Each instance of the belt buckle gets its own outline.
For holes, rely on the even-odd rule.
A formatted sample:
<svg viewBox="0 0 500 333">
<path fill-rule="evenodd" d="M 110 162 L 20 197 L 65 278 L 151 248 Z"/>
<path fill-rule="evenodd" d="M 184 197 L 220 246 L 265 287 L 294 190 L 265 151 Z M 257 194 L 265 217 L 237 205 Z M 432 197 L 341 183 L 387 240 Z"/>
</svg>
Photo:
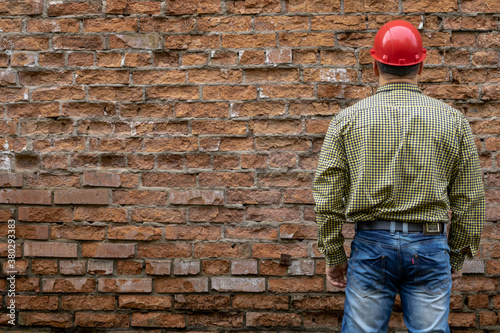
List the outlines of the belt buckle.
<svg viewBox="0 0 500 333">
<path fill-rule="evenodd" d="M 436 222 L 437 223 L 424 223 L 423 230 L 423 234 L 426 235 L 438 235 L 442 233 L 441 226 L 441 224 Z"/>
</svg>

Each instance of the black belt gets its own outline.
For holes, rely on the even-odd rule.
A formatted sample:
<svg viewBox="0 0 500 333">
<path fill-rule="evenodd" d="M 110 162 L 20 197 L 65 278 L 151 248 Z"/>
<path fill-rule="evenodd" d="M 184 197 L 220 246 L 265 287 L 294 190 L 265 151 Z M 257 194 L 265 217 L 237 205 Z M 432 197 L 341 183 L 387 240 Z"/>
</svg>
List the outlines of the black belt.
<svg viewBox="0 0 500 333">
<path fill-rule="evenodd" d="M 444 223 L 417 223 L 407 222 L 408 228 L 408 232 L 421 232 L 427 235 L 432 235 L 441 234 L 444 230 Z M 373 221 L 367 221 L 357 222 L 357 230 L 383 230 L 390 231 L 390 226 L 393 221 L 379 220 L 375 220 Z M 394 221 L 395 225 L 395 231 L 403 232 L 403 222 Z"/>
</svg>

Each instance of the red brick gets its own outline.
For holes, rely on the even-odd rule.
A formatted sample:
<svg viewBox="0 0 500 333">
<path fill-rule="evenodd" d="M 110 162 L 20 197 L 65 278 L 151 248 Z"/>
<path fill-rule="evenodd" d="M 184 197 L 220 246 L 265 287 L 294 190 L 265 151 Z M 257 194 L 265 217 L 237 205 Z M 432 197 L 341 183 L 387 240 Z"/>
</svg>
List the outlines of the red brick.
<svg viewBox="0 0 500 333">
<path fill-rule="evenodd" d="M 114 269 L 113 266 L 113 261 L 109 260 L 89 260 L 88 263 L 87 270 L 89 274 L 91 274 L 108 275 L 113 274 Z"/>
<path fill-rule="evenodd" d="M 71 292 L 86 293 L 94 292 L 95 290 L 96 283 L 95 279 L 87 278 L 42 278 L 42 292 L 58 292 L 67 293 Z"/>
<path fill-rule="evenodd" d="M 250 14 L 267 13 L 280 12 L 281 8 L 280 0 L 247 1 L 249 0 L 239 1 L 231 0 L 226 5 L 229 12 L 233 14 Z"/>
<path fill-rule="evenodd" d="M 324 278 L 268 278 L 268 287 L 270 292 L 283 293 L 294 293 L 301 292 L 305 293 L 312 292 L 320 292 L 324 291 Z"/>
<path fill-rule="evenodd" d="M 14 216 L 12 210 L 10 209 L 0 209 L 0 221 L 2 222 L 6 222 L 10 219 L 13 219 Z"/>
<path fill-rule="evenodd" d="M 230 265 L 229 260 L 203 260 L 202 263 L 203 273 L 206 275 L 219 275 L 228 274 L 230 270 Z"/>
<path fill-rule="evenodd" d="M 265 292 L 265 278 L 241 278 L 219 277 L 215 277 L 211 279 L 212 289 L 221 292 Z"/>
<path fill-rule="evenodd" d="M 63 239 L 86 240 L 104 240 L 106 236 L 106 227 L 102 226 L 78 225 L 54 225 L 51 229 L 51 233 L 50 235 L 52 239 Z"/>
<path fill-rule="evenodd" d="M 155 292 L 160 293 L 204 293 L 208 292 L 208 278 L 169 278 L 167 279 L 159 278 L 154 280 Z"/>
<path fill-rule="evenodd" d="M 14 266 L 8 261 L 4 261 L 2 264 L 2 272 L 7 276 L 8 276 L 12 273 L 9 272 L 17 272 L 14 274 L 19 275 L 25 275 L 27 274 L 28 262 L 27 260 L 15 260 Z M 2 232 L 2 235 L 7 235 L 7 233 Z"/>
<path fill-rule="evenodd" d="M 500 11 L 500 5 L 498 2 L 494 1 L 490 1 L 470 0 L 463 0 L 461 6 L 461 8 L 463 12 L 485 13 L 494 13 Z"/>
<path fill-rule="evenodd" d="M 3 187 L 22 187 L 23 185 L 23 175 L 19 173 L 9 173 L 5 174 L 0 174 L 0 186 Z"/>
<path fill-rule="evenodd" d="M 121 205 L 165 205 L 167 201 L 167 193 L 160 191 L 150 191 L 132 190 L 128 191 L 124 190 L 117 190 L 113 192 L 113 203 Z"/>
<path fill-rule="evenodd" d="M 265 239 L 270 240 L 276 240 L 278 237 L 278 232 L 275 228 L 259 227 L 227 227 L 225 230 L 225 238 L 232 239 L 252 239 L 261 240 Z"/>
<path fill-rule="evenodd" d="M 329 12 L 327 13 L 334 12 L 340 12 L 341 7 L 340 0 L 323 0 L 310 2 L 306 2 L 297 0 L 290 0 L 287 4 L 286 10 L 289 12 L 299 12 L 314 13 L 318 12 L 320 13 Z"/>
<path fill-rule="evenodd" d="M 175 295 L 175 309 L 192 310 L 205 310 L 226 309 L 230 309 L 230 296 L 212 295 Z"/>
<path fill-rule="evenodd" d="M 221 237 L 221 228 L 214 226 L 165 226 L 165 238 L 168 240 L 219 240 Z"/>
<path fill-rule="evenodd" d="M 179 258 L 184 257 L 184 258 L 192 256 L 192 248 L 191 244 L 175 243 L 163 244 L 159 243 L 147 244 L 143 244 L 139 243 L 137 251 L 139 258 Z"/>
<path fill-rule="evenodd" d="M 165 48 L 172 49 L 206 49 L 219 48 L 220 46 L 219 36 L 212 35 L 208 36 L 194 35 L 173 35 L 168 37 L 165 41 Z M 234 47 L 233 45 L 228 47 Z M 227 47 L 226 45 L 222 47 Z"/>
<path fill-rule="evenodd" d="M 454 326 L 461 327 L 475 327 L 476 325 L 476 314 L 474 313 L 453 313 L 453 312 L 449 314 L 448 321 L 449 324 Z"/>
<path fill-rule="evenodd" d="M 24 242 L 24 255 L 28 257 L 77 257 L 77 251 L 78 245 L 74 243 L 66 243 L 44 242 Z"/>
<path fill-rule="evenodd" d="M 109 192 L 106 190 L 54 190 L 54 204 L 95 204 L 99 205 L 108 204 L 108 200 Z"/>
<path fill-rule="evenodd" d="M 205 314 L 193 314 L 188 316 L 188 323 L 191 325 L 201 326 L 206 327 L 206 326 L 219 327 L 243 327 L 243 314 L 238 314 L 233 312 L 227 313 L 214 312 L 210 312 Z"/>
<path fill-rule="evenodd" d="M 115 222 L 127 222 L 127 210 L 123 208 L 103 207 L 76 207 L 74 213 L 73 217 L 75 221 L 92 221 Z"/>
<path fill-rule="evenodd" d="M 122 14 L 126 15 L 133 14 L 138 14 L 159 15 L 161 10 L 161 3 L 154 1 L 134 1 L 126 0 L 128 1 L 118 0 L 107 0 L 106 5 L 106 14 Z"/>
<path fill-rule="evenodd" d="M 246 221 L 275 221 L 279 222 L 300 221 L 300 209 L 297 207 L 280 207 L 276 208 L 268 207 L 255 207 L 251 206 L 247 208 L 246 215 Z"/>
<path fill-rule="evenodd" d="M 175 137 L 173 138 L 160 138 L 144 139 L 144 151 L 149 152 L 185 152 L 194 151 L 198 150 L 197 137 Z"/>
<path fill-rule="evenodd" d="M 31 272 L 35 274 L 44 275 L 56 275 L 57 273 L 57 261 L 55 260 L 36 259 L 32 259 L 31 264 Z"/>
<path fill-rule="evenodd" d="M 141 261 L 129 260 L 120 260 L 118 261 L 117 262 L 117 266 L 116 273 L 122 275 L 138 275 L 142 273 L 143 271 L 143 262 Z"/>
<path fill-rule="evenodd" d="M 92 186 L 113 187 L 136 187 L 138 183 L 138 176 L 134 174 L 120 174 L 110 173 L 88 172 L 84 172 L 82 185 Z"/>
<path fill-rule="evenodd" d="M 305 16 L 258 16 L 254 18 L 255 22 L 255 26 L 256 30 L 261 31 L 280 31 L 307 30 L 309 27 L 309 19 Z M 275 50 L 279 52 L 283 51 L 287 54 L 290 54 L 290 58 L 289 63 L 291 60 L 291 50 Z M 271 51 L 265 51 L 268 52 L 273 52 Z"/>
<path fill-rule="evenodd" d="M 230 243 L 196 243 L 194 249 L 196 258 L 245 258 L 249 256 L 250 248 L 248 244 Z"/>
<path fill-rule="evenodd" d="M 72 222 L 72 210 L 68 208 L 57 208 L 49 207 L 45 208 L 39 207 L 18 207 L 18 219 L 21 221 L 46 222 Z"/>
<path fill-rule="evenodd" d="M 223 186 L 228 187 L 252 187 L 254 184 L 254 173 L 250 172 L 241 173 L 233 172 L 215 172 L 205 173 L 201 172 L 198 177 L 200 186 L 205 187 L 220 187 L 223 183 Z"/>
<path fill-rule="evenodd" d="M 489 306 L 488 295 L 484 294 L 478 294 L 476 295 L 469 295 L 467 299 L 468 301 L 468 307 L 472 309 L 473 308 L 488 308 Z"/>
<path fill-rule="evenodd" d="M 344 306 L 345 296 L 331 296 L 327 297 L 321 296 L 305 296 L 293 296 L 291 303 L 292 307 L 298 309 L 307 309 L 330 310 L 343 310 Z"/>
<path fill-rule="evenodd" d="M 30 204 L 47 205 L 51 205 L 51 192 L 46 190 L 0 190 L 0 202 L 6 204 Z"/>
<path fill-rule="evenodd" d="M 156 310 L 171 310 L 173 302 L 170 296 L 155 296 L 133 295 L 118 295 L 118 308 L 133 309 Z"/>
<path fill-rule="evenodd" d="M 208 100 L 249 100 L 256 99 L 257 95 L 257 91 L 255 86 L 207 86 L 203 88 L 203 99 Z"/>
<path fill-rule="evenodd" d="M 238 309 L 256 309 L 285 310 L 289 308 L 288 303 L 289 296 L 282 296 L 260 295 L 234 295 L 233 302 L 233 308 Z"/>
<path fill-rule="evenodd" d="M 57 310 L 58 306 L 58 296 L 43 296 L 37 295 L 39 296 L 15 295 L 15 303 L 16 309 L 29 310 Z"/>
<path fill-rule="evenodd" d="M 249 259 L 245 259 L 247 260 L 233 260 L 231 263 L 231 274 L 234 275 L 254 275 L 258 274 L 258 264 L 257 260 Z"/>
<path fill-rule="evenodd" d="M 458 10 L 458 6 L 456 1 L 452 0 L 445 0 L 439 3 L 439 4 L 434 1 L 428 0 L 421 1 L 413 0 L 403 0 L 403 8 L 405 13 L 410 12 L 454 12 Z"/>
<path fill-rule="evenodd" d="M 171 223 L 185 223 L 186 219 L 186 213 L 184 210 L 167 208 L 133 208 L 131 214 L 131 221 L 136 222 L 148 222 Z"/>
<path fill-rule="evenodd" d="M 175 260 L 174 263 L 174 275 L 196 275 L 200 273 L 200 262 L 198 261 L 193 261 Z"/>
<path fill-rule="evenodd" d="M 50 313 L 28 312 L 20 312 L 18 319 L 18 324 L 22 326 L 46 326 L 55 327 L 68 328 L 72 326 L 73 315 L 66 313 L 59 314 L 57 313 Z"/>
<path fill-rule="evenodd" d="M 307 257 L 307 244 L 252 244 L 252 254 L 254 258 L 270 258 L 279 259 L 282 253 L 291 255 L 293 259 L 294 258 L 302 258 Z"/>
<path fill-rule="evenodd" d="M 189 190 L 187 191 L 174 191 L 170 192 L 170 196 L 169 200 L 171 204 L 184 205 L 219 205 L 223 203 L 223 192 L 215 190 Z"/>
<path fill-rule="evenodd" d="M 107 258 L 131 258 L 135 257 L 135 244 L 128 244 L 106 243 L 82 243 L 82 257 Z"/>
<path fill-rule="evenodd" d="M 185 314 L 155 313 L 132 313 L 131 325 L 141 327 L 158 327 L 181 328 L 185 328 Z"/>
<path fill-rule="evenodd" d="M 129 315 L 127 314 L 105 313 L 75 312 L 75 325 L 82 327 L 129 327 Z"/>
<path fill-rule="evenodd" d="M 112 227 L 108 228 L 107 239 L 137 240 L 144 241 L 150 241 L 159 240 L 163 231 L 159 228 L 155 228 L 150 226 L 124 226 L 122 227 Z"/>
<path fill-rule="evenodd" d="M 476 292 L 497 290 L 497 282 L 496 278 L 488 278 L 476 276 L 463 276 L 457 283 L 453 285 L 452 290 L 455 291 L 472 291 Z"/>
<path fill-rule="evenodd" d="M 148 293 L 152 291 L 152 279 L 143 278 L 139 279 L 119 278 L 98 278 L 98 292 L 106 292 L 129 293 Z"/>
<path fill-rule="evenodd" d="M 292 327 L 301 327 L 301 315 L 296 313 L 273 313 L 251 312 L 246 313 L 246 324 L 249 326 L 279 327 L 279 326 Z"/>
<path fill-rule="evenodd" d="M 313 225 L 282 224 L 280 227 L 280 239 L 317 239 L 317 226 Z"/>
<path fill-rule="evenodd" d="M 59 264 L 59 268 L 61 275 L 84 275 L 86 271 L 85 268 L 85 261 L 79 260 L 61 260 Z"/>
<path fill-rule="evenodd" d="M 313 175 L 305 173 L 289 173 L 285 174 L 279 173 L 263 173 L 258 175 L 258 183 L 257 183 L 259 187 L 300 187 L 309 186 L 312 182 Z"/>
<path fill-rule="evenodd" d="M 226 190 L 227 200 L 227 204 L 238 204 L 236 203 L 245 204 L 251 204 L 255 205 L 260 204 L 279 204 L 281 201 L 281 191 L 275 190 L 253 190 L 237 189 L 232 190 Z"/>
</svg>

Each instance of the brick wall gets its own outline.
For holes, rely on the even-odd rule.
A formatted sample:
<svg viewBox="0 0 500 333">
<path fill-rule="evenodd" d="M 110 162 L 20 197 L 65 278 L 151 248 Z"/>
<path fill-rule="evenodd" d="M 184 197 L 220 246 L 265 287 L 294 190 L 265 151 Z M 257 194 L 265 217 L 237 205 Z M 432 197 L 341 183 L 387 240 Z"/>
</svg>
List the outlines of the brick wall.
<svg viewBox="0 0 500 333">
<path fill-rule="evenodd" d="M 256 0 L 70 1 L 0 1 L 0 133 L 3 149 L 0 153 L 0 252 L 3 269 L 0 281 L 0 324 L 7 329 L 7 220 L 17 219 L 16 328 L 68 328 L 77 326 L 93 331 L 102 328 L 119 328 L 126 332 L 165 328 L 169 331 L 340 331 L 344 294 L 325 283 L 325 264 L 316 246 L 316 230 L 311 187 L 321 144 L 330 119 L 342 108 L 372 94 L 376 86 L 371 70 L 369 50 L 376 30 L 391 19 L 404 18 L 420 29 L 429 54 L 421 85 L 424 94 L 442 99 L 464 112 L 471 122 L 484 171 L 488 208 L 480 255 L 465 266 L 464 280 L 453 288 L 450 322 L 455 332 L 499 332 L 500 230 L 496 225 L 500 215 L 500 106 L 499 31 L 500 3 L 496 0 Z M 390 324 L 392 330 L 405 331 L 399 300 Z M 280 254 L 292 255 L 291 266 L 280 265 Z M 352 239 L 353 225 L 345 224 L 345 237 Z"/>
</svg>

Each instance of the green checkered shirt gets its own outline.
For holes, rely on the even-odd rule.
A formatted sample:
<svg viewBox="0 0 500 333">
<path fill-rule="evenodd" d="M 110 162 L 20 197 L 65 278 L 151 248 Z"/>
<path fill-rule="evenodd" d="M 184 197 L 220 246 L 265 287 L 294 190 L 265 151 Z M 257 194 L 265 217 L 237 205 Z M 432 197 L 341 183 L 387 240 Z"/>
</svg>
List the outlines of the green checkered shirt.
<svg viewBox="0 0 500 333">
<path fill-rule="evenodd" d="M 328 266 L 337 265 L 347 260 L 344 248 L 344 238 L 341 232 L 344 221 L 363 221 L 382 220 L 412 222 L 450 222 L 448 242 L 451 250 L 450 257 L 452 269 L 461 270 L 465 258 L 471 258 L 477 253 L 485 212 L 484 190 L 477 151 L 468 122 L 461 113 L 439 100 L 423 95 L 416 84 L 392 83 L 381 86 L 373 96 L 364 99 L 338 113 L 331 121 L 321 151 L 313 186 L 313 194 L 316 205 L 315 209 L 318 227 L 318 248 L 325 256 Z M 452 210 L 451 221 L 448 214 Z"/>
</svg>

